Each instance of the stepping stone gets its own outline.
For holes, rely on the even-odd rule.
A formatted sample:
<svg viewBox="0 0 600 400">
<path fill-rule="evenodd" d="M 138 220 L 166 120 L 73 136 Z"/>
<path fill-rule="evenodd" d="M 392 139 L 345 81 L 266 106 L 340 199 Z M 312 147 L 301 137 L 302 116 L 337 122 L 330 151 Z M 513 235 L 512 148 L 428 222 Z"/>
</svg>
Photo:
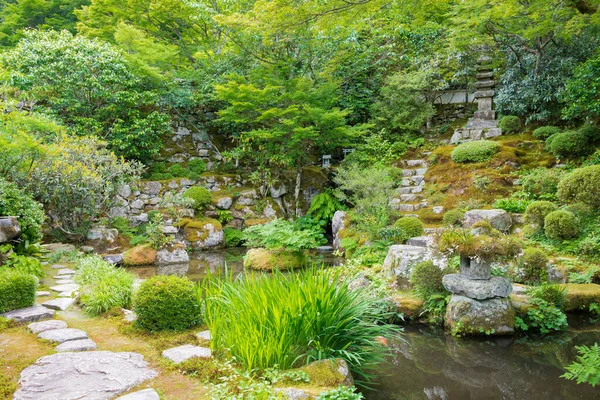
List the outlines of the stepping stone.
<svg viewBox="0 0 600 400">
<path fill-rule="evenodd" d="M 78 340 L 68 341 L 56 346 L 55 350 L 58 352 L 71 352 L 84 351 L 95 350 L 97 347 L 96 343 L 90 339 L 82 339 Z"/>
<path fill-rule="evenodd" d="M 56 292 L 72 292 L 77 291 L 80 289 L 80 285 L 76 284 L 65 284 L 63 285 L 59 285 L 51 287 L 49 288 L 52 290 Z"/>
<path fill-rule="evenodd" d="M 58 294 L 58 297 L 67 298 L 73 298 L 78 296 L 78 292 L 62 292 Z"/>
<path fill-rule="evenodd" d="M 196 337 L 201 340 L 208 341 L 212 340 L 212 338 L 211 334 L 209 330 L 207 330 L 200 332 L 196 333 Z"/>
<path fill-rule="evenodd" d="M 427 173 L 428 168 L 418 168 L 420 169 L 416 169 L 416 175 L 425 175 L 426 171 Z"/>
<path fill-rule="evenodd" d="M 68 268 L 63 268 L 58 271 L 58 275 L 74 275 L 75 273 L 76 272 L 72 269 Z"/>
<path fill-rule="evenodd" d="M 19 323 L 31 322 L 53 318 L 55 311 L 39 305 L 30 307 L 11 311 L 0 315 L 5 318 Z"/>
<path fill-rule="evenodd" d="M 147 363 L 141 354 L 130 352 L 89 351 L 91 352 L 72 352 L 58 353 L 40 358 L 31 366 L 22 371 L 20 381 L 21 387 L 14 395 L 14 400 L 107 400 L 126 392 L 136 386 L 157 376 L 157 372 L 149 368 Z"/>
<path fill-rule="evenodd" d="M 73 276 L 71 275 L 54 275 L 53 278 L 54 279 L 58 280 L 63 279 L 73 279 Z"/>
<path fill-rule="evenodd" d="M 333 252 L 333 247 L 329 245 L 323 245 L 325 246 L 320 246 L 315 249 L 319 252 Z"/>
<path fill-rule="evenodd" d="M 408 202 L 417 201 L 418 198 L 416 194 L 401 194 L 400 196 L 400 200 L 404 202 Z"/>
<path fill-rule="evenodd" d="M 412 181 L 417 185 L 421 185 L 422 182 L 424 182 L 424 176 L 422 175 L 416 175 L 411 177 Z"/>
<path fill-rule="evenodd" d="M 424 166 L 426 165 L 426 161 L 424 160 L 406 160 L 405 162 L 407 166 L 412 167 Z"/>
<path fill-rule="evenodd" d="M 169 349 L 162 352 L 162 356 L 172 361 L 176 364 L 178 364 L 191 358 L 194 357 L 208 358 L 211 357 L 211 350 L 208 348 L 191 345 L 188 344 Z"/>
<path fill-rule="evenodd" d="M 124 396 L 122 396 L 116 399 L 117 400 L 160 400 L 160 396 L 159 395 L 155 390 L 150 388 L 151 389 L 146 389 L 128 394 Z"/>
<path fill-rule="evenodd" d="M 60 311 L 64 311 L 65 310 L 72 305 L 75 301 L 75 299 L 64 297 L 43 302 L 42 305 L 48 308 Z"/>
<path fill-rule="evenodd" d="M 63 321 L 59 320 L 46 320 L 48 321 L 37 322 L 29 324 L 28 327 L 31 332 L 35 334 L 38 334 L 46 331 L 58 329 L 64 329 L 68 327 L 67 323 Z"/>
<path fill-rule="evenodd" d="M 421 193 L 423 190 L 423 186 L 417 186 L 415 187 L 411 187 L 410 190 L 411 188 L 410 192 L 413 193 Z"/>
<path fill-rule="evenodd" d="M 65 265 L 59 264 L 55 264 L 50 267 L 53 269 L 65 269 L 66 267 Z"/>
<path fill-rule="evenodd" d="M 413 184 L 412 180 L 409 178 L 403 178 L 401 181 L 401 186 L 405 187 L 410 186 Z"/>
<path fill-rule="evenodd" d="M 73 284 L 76 282 L 71 279 L 59 279 L 61 280 L 57 280 L 56 283 L 58 285 Z"/>
<path fill-rule="evenodd" d="M 66 328 L 64 329 L 59 329 L 46 331 L 38 334 L 38 338 L 55 342 L 60 343 L 76 340 L 87 339 L 88 337 L 87 333 L 81 330 L 72 328 Z"/>
<path fill-rule="evenodd" d="M 413 189 L 414 188 L 408 187 L 401 187 L 397 189 L 396 188 L 396 192 L 401 195 L 404 194 L 410 194 Z"/>
<path fill-rule="evenodd" d="M 37 291 L 36 294 L 37 297 L 41 297 L 50 296 L 51 293 L 48 291 Z"/>
<path fill-rule="evenodd" d="M 416 171 L 412 169 L 404 169 L 403 168 L 402 173 L 404 177 L 408 177 L 412 176 L 416 174 Z"/>
</svg>

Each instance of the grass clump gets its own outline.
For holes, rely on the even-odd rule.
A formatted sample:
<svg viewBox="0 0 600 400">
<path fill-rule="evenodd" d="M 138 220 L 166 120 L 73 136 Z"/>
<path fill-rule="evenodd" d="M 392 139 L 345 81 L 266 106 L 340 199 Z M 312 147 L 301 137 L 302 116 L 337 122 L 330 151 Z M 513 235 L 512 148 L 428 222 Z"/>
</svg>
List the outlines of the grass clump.
<svg viewBox="0 0 600 400">
<path fill-rule="evenodd" d="M 165 331 L 170 330 L 174 331 L 188 329 L 200 323 L 200 311 L 197 299 L 197 292 L 194 283 L 187 278 L 172 276 L 158 275 L 143 282 L 135 295 L 133 303 L 133 309 L 138 316 L 136 323 L 140 328 L 153 332 Z"/>
<path fill-rule="evenodd" d="M 34 304 L 36 296 L 37 281 L 35 277 L 27 273 L 20 271 L 4 268 L 0 268 L 0 313 L 31 306 Z"/>
<path fill-rule="evenodd" d="M 542 250 L 535 248 L 526 248 L 521 260 L 524 272 L 523 281 L 529 283 L 538 283 L 547 279 L 547 272 L 546 267 L 548 262 L 548 258 Z"/>
<path fill-rule="evenodd" d="M 395 327 L 378 323 L 388 318 L 381 310 L 379 299 L 367 295 L 362 291 L 348 289 L 348 283 L 338 275 L 329 271 L 317 271 L 313 269 L 284 276 L 279 274 L 272 278 L 264 276 L 250 276 L 232 281 L 209 277 L 204 281 L 205 297 L 205 320 L 214 338 L 210 345 L 215 349 L 228 349 L 232 356 L 248 369 L 264 369 L 278 366 L 281 370 L 303 365 L 320 359 L 341 358 L 348 362 L 354 374 L 361 379 L 369 380 L 368 372 L 382 360 L 385 348 L 374 339 L 378 336 L 388 336 L 397 331 Z"/>
<path fill-rule="evenodd" d="M 500 145 L 496 142 L 485 140 L 481 140 L 479 141 L 474 141 L 461 144 L 452 151 L 451 157 L 454 162 L 459 163 L 483 162 L 488 160 L 500 150 Z"/>
<path fill-rule="evenodd" d="M 134 279 L 134 275 L 122 269 L 115 267 L 98 256 L 88 256 L 80 260 L 78 264 L 78 268 L 75 275 L 75 281 L 81 285 L 81 295 L 79 301 L 85 312 L 91 315 L 99 315 L 116 308 L 128 308 L 131 303 Z"/>
</svg>

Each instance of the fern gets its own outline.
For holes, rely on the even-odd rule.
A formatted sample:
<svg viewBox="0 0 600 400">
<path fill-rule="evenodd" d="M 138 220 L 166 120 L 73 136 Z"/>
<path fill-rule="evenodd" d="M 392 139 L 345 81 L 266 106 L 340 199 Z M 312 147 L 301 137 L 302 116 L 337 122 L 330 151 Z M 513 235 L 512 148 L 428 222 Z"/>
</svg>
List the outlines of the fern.
<svg viewBox="0 0 600 400">
<path fill-rule="evenodd" d="M 598 384 L 600 384 L 600 347 L 597 342 L 592 347 L 582 346 L 576 346 L 578 353 L 577 361 L 566 367 L 566 372 L 560 377 L 571 380 L 576 380 L 577 384 L 583 383 L 587 383 L 594 387 Z"/>
<path fill-rule="evenodd" d="M 336 211 L 345 209 L 344 205 L 341 203 L 332 195 L 330 190 L 325 190 L 325 191 L 315 196 L 307 213 L 315 219 L 321 221 L 326 221 L 327 223 L 331 221 Z"/>
</svg>

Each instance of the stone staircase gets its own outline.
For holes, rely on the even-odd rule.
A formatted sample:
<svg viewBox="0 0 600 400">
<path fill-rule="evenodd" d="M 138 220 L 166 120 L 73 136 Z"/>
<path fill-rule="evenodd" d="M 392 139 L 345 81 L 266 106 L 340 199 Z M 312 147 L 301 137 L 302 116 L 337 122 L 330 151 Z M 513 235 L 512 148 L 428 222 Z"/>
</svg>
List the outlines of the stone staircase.
<svg viewBox="0 0 600 400">
<path fill-rule="evenodd" d="M 401 213 L 411 215 L 410 214 L 428 206 L 428 203 L 423 194 L 425 182 L 425 174 L 428 168 L 428 162 L 424 159 L 412 159 L 410 160 L 402 160 L 401 162 L 404 167 L 402 171 L 403 177 L 400 183 L 400 187 L 396 189 L 396 193 L 391 201 L 391 206 Z M 426 152 L 422 155 L 428 155 Z"/>
</svg>

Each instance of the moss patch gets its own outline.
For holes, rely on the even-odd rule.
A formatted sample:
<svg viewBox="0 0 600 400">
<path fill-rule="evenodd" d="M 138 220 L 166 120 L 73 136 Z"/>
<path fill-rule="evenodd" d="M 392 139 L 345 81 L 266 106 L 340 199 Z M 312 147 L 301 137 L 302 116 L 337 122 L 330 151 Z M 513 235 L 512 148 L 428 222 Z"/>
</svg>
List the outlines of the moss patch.
<svg viewBox="0 0 600 400">
<path fill-rule="evenodd" d="M 248 227 L 258 225 L 263 225 L 271 221 L 269 220 L 271 219 L 263 218 L 249 218 L 251 219 L 246 219 L 244 222 L 246 227 Z"/>
<path fill-rule="evenodd" d="M 412 291 L 401 291 L 393 295 L 392 299 L 397 308 L 398 312 L 402 313 L 405 318 L 412 319 L 416 319 L 418 318 L 423 306 L 423 300 L 419 299 L 415 295 Z"/>
<path fill-rule="evenodd" d="M 272 271 L 277 269 L 282 270 L 288 270 L 303 267 L 307 262 L 307 256 L 302 252 L 296 252 L 281 250 L 268 250 L 260 248 L 255 248 L 248 251 L 244 259 L 244 267 L 250 269 L 268 271 Z"/>
<path fill-rule="evenodd" d="M 150 245 L 146 244 L 129 249 L 125 251 L 123 261 L 124 265 L 129 266 L 149 265 L 154 263 L 156 261 L 157 253 Z"/>
<path fill-rule="evenodd" d="M 566 296 L 566 300 L 565 311 L 572 311 L 582 309 L 587 309 L 591 303 L 600 303 L 600 285 L 596 284 L 569 284 L 560 285 L 566 288 L 565 292 Z"/>
</svg>

